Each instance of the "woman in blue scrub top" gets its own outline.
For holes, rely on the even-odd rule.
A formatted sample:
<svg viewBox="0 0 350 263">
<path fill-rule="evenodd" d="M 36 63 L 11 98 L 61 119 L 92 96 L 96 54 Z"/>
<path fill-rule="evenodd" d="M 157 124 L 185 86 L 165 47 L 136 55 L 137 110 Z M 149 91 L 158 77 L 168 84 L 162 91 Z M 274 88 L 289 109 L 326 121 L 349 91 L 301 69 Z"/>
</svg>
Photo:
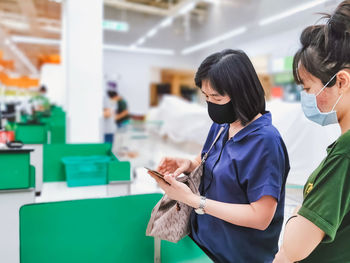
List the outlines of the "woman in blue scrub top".
<svg viewBox="0 0 350 263">
<path fill-rule="evenodd" d="M 287 151 L 283 141 L 277 129 L 271 124 L 271 114 L 265 111 L 264 91 L 251 62 L 244 52 L 235 50 L 225 50 L 207 57 L 200 66 L 195 77 L 196 84 L 206 97 L 209 115 L 214 122 L 211 127 L 202 151 L 194 160 L 167 157 L 162 160 L 157 168 L 159 172 L 166 174 L 165 178 L 171 185 L 156 179 L 162 188 L 170 198 L 184 203 L 196 209 L 191 215 L 191 237 L 209 256 L 215 262 L 242 262 L 246 263 L 265 262 L 272 262 L 275 254 L 278 250 L 278 241 L 283 221 L 285 189 L 286 178 L 290 168 Z M 201 158 L 206 153 L 217 135 L 222 126 L 223 130 L 214 146 L 210 151 L 205 164 L 204 172 L 199 189 L 201 196 L 196 195 L 184 184 L 176 181 L 175 177 L 183 173 L 191 173 L 200 163 Z"/>
</svg>

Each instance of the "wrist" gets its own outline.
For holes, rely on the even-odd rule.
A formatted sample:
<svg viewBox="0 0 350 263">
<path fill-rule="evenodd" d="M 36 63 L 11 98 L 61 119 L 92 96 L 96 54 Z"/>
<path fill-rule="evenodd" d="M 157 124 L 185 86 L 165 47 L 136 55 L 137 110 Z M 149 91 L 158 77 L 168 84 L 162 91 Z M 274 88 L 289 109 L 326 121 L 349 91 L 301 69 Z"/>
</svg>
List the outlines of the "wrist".
<svg viewBox="0 0 350 263">
<path fill-rule="evenodd" d="M 199 207 L 200 203 L 200 198 L 202 198 L 198 195 L 192 193 L 189 197 L 188 200 L 187 205 L 188 205 L 196 209 Z"/>
</svg>

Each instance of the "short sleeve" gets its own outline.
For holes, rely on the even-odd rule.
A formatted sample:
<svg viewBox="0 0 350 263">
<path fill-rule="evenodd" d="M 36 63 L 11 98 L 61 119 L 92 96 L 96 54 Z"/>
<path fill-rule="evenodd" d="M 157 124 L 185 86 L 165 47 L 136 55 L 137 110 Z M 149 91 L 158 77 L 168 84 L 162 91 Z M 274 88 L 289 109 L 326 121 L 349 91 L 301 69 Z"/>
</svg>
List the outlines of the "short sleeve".
<svg viewBox="0 0 350 263">
<path fill-rule="evenodd" d="M 282 140 L 276 136 L 271 135 L 269 136 L 260 137 L 252 146 L 250 151 L 246 153 L 244 158 L 241 159 L 245 161 L 240 163 L 240 167 L 239 180 L 242 186 L 246 190 L 248 201 L 251 203 L 258 201 L 262 197 L 268 195 L 274 197 L 278 202 L 289 170 L 288 162 L 285 160 L 288 158 L 285 149 L 282 144 Z"/>
<path fill-rule="evenodd" d="M 329 158 L 327 158 L 320 169 L 312 186 L 312 190 L 306 194 L 304 199 L 303 204 L 298 213 L 299 214 L 309 220 L 325 232 L 326 235 L 322 242 L 332 242 L 334 239 L 337 231 L 344 217 L 350 211 L 350 160 L 347 156 L 336 155 Z"/>
</svg>

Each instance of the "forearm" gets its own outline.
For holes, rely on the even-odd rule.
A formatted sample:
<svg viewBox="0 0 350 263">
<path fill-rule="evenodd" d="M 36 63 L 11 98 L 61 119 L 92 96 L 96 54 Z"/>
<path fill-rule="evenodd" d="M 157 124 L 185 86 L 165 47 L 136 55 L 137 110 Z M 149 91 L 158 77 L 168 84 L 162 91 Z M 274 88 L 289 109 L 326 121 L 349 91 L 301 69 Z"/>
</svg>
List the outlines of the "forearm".
<svg viewBox="0 0 350 263">
<path fill-rule="evenodd" d="M 124 111 L 116 115 L 115 120 L 119 120 L 127 116 L 129 115 L 127 114 L 129 114 L 127 110 Z"/>
<path fill-rule="evenodd" d="M 311 222 L 302 216 L 298 215 L 297 217 L 291 219 L 286 226 L 285 229 L 282 247 L 284 255 L 292 262 L 299 261 L 308 257 L 311 253 L 319 244 L 322 240 L 324 236 L 324 232 Z"/>
<path fill-rule="evenodd" d="M 266 229 L 270 223 L 273 217 L 275 210 L 275 206 L 274 208 L 270 206 L 269 209 L 258 209 L 252 204 L 235 204 L 220 202 L 212 200 L 206 199 L 205 210 L 206 214 L 208 214 L 218 218 L 235 225 L 257 229 L 262 230 Z M 199 196 L 193 195 L 187 204 L 195 208 L 198 208 L 200 200 Z"/>
<path fill-rule="evenodd" d="M 191 160 L 190 168 L 189 166 L 189 171 L 186 172 L 192 172 L 194 170 L 200 165 L 201 161 L 201 154 L 197 155 L 194 159 Z"/>
</svg>

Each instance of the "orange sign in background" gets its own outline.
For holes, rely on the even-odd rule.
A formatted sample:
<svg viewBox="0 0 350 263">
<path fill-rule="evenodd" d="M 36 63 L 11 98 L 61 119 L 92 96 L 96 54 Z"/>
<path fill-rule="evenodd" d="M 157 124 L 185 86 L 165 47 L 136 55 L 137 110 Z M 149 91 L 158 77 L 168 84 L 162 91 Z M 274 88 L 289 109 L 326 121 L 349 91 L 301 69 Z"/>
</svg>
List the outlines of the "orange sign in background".
<svg viewBox="0 0 350 263">
<path fill-rule="evenodd" d="M 35 78 L 31 78 L 27 76 L 24 76 L 16 78 L 9 77 L 6 73 L 0 71 L 0 81 L 3 85 L 7 86 L 24 88 L 35 87 L 39 86 L 39 79 Z M 12 60 L 3 60 L 3 53 L 0 49 L 0 65 L 4 68 L 10 70 L 14 70 L 14 61 Z"/>
</svg>

